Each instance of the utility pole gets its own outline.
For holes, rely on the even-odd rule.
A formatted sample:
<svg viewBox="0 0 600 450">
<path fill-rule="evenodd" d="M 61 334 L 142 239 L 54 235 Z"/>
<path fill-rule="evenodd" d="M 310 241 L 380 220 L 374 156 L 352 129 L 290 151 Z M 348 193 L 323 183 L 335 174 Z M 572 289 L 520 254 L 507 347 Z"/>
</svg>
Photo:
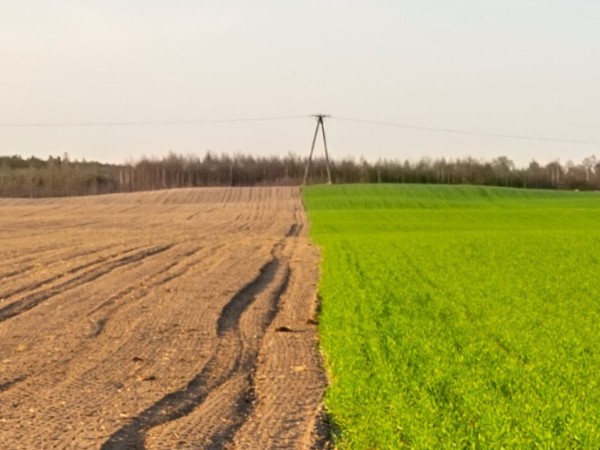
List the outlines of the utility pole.
<svg viewBox="0 0 600 450">
<path fill-rule="evenodd" d="M 332 184 L 332 181 L 330 165 L 324 127 L 324 118 L 330 116 L 321 114 L 312 115 L 317 119 L 317 124 L 312 142 L 311 150 L 308 161 L 306 166 L 302 186 L 306 185 L 311 165 L 313 155 L 318 133 L 320 127 L 322 134 L 326 163 L 327 177 L 328 179 L 327 184 Z"/>
</svg>

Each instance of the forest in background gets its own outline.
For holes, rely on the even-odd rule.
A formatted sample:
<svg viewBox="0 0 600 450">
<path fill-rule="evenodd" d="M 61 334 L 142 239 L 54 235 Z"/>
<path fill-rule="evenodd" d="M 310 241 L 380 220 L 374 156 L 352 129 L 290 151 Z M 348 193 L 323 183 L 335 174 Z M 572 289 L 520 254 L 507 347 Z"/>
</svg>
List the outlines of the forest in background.
<svg viewBox="0 0 600 450">
<path fill-rule="evenodd" d="M 34 157 L 0 156 L 0 197 L 45 197 L 90 195 L 187 187 L 216 186 L 301 185 L 307 159 L 292 154 L 282 157 L 259 157 L 241 154 L 232 155 L 207 152 L 203 157 L 189 155 L 184 156 L 173 153 L 161 158 L 144 158 L 134 163 L 124 164 L 110 164 L 73 160 L 66 154 L 61 157 L 50 157 L 46 160 Z M 578 163 L 568 161 L 563 164 L 555 161 L 542 166 L 533 160 L 527 167 L 518 167 L 509 158 L 502 156 L 489 161 L 472 158 L 444 159 L 424 158 L 418 161 L 380 160 L 374 163 L 361 159 L 344 159 L 331 162 L 333 183 L 421 183 L 485 185 L 523 188 L 600 190 L 600 162 L 593 155 Z M 315 159 L 312 164 L 308 184 L 327 182 L 325 159 Z"/>
</svg>

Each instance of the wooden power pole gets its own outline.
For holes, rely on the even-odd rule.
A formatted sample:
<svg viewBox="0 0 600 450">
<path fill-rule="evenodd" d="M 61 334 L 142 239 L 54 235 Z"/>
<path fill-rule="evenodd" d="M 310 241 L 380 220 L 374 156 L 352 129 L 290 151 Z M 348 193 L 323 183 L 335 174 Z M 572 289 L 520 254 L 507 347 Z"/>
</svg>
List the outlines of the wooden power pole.
<svg viewBox="0 0 600 450">
<path fill-rule="evenodd" d="M 324 118 L 330 116 L 321 114 L 313 115 L 317 120 L 317 124 L 312 142 L 311 150 L 305 169 L 302 186 L 306 185 L 308 178 L 315 146 L 319 129 L 320 128 L 322 133 L 326 163 L 327 177 L 327 184 L 332 184 L 332 179 L 326 139 L 324 127 Z"/>
</svg>

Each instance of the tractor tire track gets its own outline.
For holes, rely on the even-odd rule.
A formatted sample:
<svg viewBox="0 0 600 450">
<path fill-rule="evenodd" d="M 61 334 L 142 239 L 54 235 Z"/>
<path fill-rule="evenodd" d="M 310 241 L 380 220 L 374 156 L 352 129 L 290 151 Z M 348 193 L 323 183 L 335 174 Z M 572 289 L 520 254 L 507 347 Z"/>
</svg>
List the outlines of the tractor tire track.
<svg viewBox="0 0 600 450">
<path fill-rule="evenodd" d="M 7 391 L 12 387 L 26 380 L 29 377 L 26 375 L 22 375 L 18 377 L 9 381 L 2 383 L 0 383 L 0 394 L 1 394 Z"/>
<path fill-rule="evenodd" d="M 194 266 L 194 262 L 183 264 L 181 260 L 175 260 L 165 266 L 157 272 L 133 285 L 129 286 L 113 295 L 89 312 L 87 316 L 91 316 L 99 311 L 107 308 L 131 294 L 136 293 L 135 298 L 137 299 L 143 297 L 146 292 L 155 287 L 182 276 Z M 192 250 L 184 252 L 181 256 L 184 258 L 190 258 L 198 253 L 201 249 L 197 247 Z M 170 270 L 177 266 L 183 266 L 175 272 L 160 278 L 162 275 L 167 274 Z"/>
<path fill-rule="evenodd" d="M 107 259 L 114 259 L 121 255 L 137 250 L 137 248 L 130 248 L 123 251 L 104 257 L 89 261 L 67 270 L 41 280 L 39 280 L 34 283 L 22 286 L 13 290 L 4 292 L 0 294 L 0 298 L 4 300 L 10 299 L 12 297 L 23 292 L 32 291 L 49 284 L 55 281 L 76 273 L 93 266 L 104 264 Z M 86 256 L 90 254 L 96 254 L 103 250 L 101 248 L 97 251 L 89 252 L 85 252 L 74 256 L 74 258 L 81 256 Z"/>
<path fill-rule="evenodd" d="M 246 324 L 238 323 L 235 331 L 239 336 L 238 346 L 241 346 L 236 368 L 217 386 L 209 392 L 205 400 L 191 413 L 194 417 L 180 424 L 176 421 L 166 425 L 151 438 L 149 448 L 165 448 L 161 443 L 170 434 L 183 435 L 187 432 L 191 432 L 186 441 L 186 445 L 178 444 L 179 448 L 196 448 L 219 449 L 228 448 L 232 445 L 235 434 L 244 424 L 253 412 L 256 397 L 255 386 L 255 376 L 259 363 L 258 354 L 263 341 L 264 334 L 276 315 L 281 297 L 287 289 L 291 273 L 287 262 L 280 261 L 276 276 L 262 300 L 260 305 L 256 305 L 252 319 L 246 318 Z M 243 314 L 250 314 L 249 310 Z"/>
<path fill-rule="evenodd" d="M 195 267 L 205 254 L 199 253 L 201 247 L 189 248 L 173 256 L 175 260 L 157 272 L 140 280 L 136 285 L 130 286 L 109 300 L 114 302 L 119 301 L 118 305 L 109 308 L 110 305 L 105 302 L 87 314 L 87 333 L 75 332 L 81 338 L 77 344 L 72 346 L 70 354 L 61 356 L 59 363 L 53 364 L 47 361 L 37 370 L 30 366 L 28 370 L 33 373 L 27 378 L 43 380 L 52 371 L 66 371 L 72 366 L 81 366 L 81 360 L 86 358 L 87 354 L 94 353 L 92 341 L 100 337 L 105 330 L 109 322 L 122 306 L 130 306 L 136 301 L 142 299 L 155 288 L 180 277 L 186 274 L 191 268 Z M 207 253 L 226 245 L 226 243 L 220 243 L 211 248 L 204 248 Z M 175 266 L 181 266 L 174 272 L 166 273 Z M 97 314 L 100 310 L 108 309 L 103 315 Z M 118 347 L 113 350 L 119 354 L 122 348 Z M 188 261 L 188 259 L 197 255 L 200 256 Z"/>
<path fill-rule="evenodd" d="M 102 276 L 107 274 L 122 266 L 139 262 L 144 259 L 165 251 L 172 247 L 172 245 L 162 245 L 149 249 L 145 250 L 120 258 L 115 261 L 109 263 L 105 263 L 98 268 L 93 269 L 41 292 L 27 296 L 0 309 L 0 322 L 7 320 L 33 308 L 52 297 L 68 290 L 96 280 Z M 87 267 L 93 264 L 83 265 Z"/>
<path fill-rule="evenodd" d="M 93 316 L 100 311 L 112 307 L 116 302 L 124 303 L 125 298 L 129 297 L 128 302 L 130 305 L 132 300 L 138 300 L 144 297 L 147 293 L 156 288 L 184 276 L 201 261 L 205 263 L 213 263 L 219 260 L 219 252 L 226 247 L 233 247 L 237 243 L 238 239 L 233 239 L 228 242 L 218 243 L 208 248 L 197 247 L 181 254 L 179 259 L 171 262 L 157 272 L 122 290 L 108 298 L 88 313 L 88 317 Z M 114 314 L 118 308 L 113 308 L 108 316 L 98 320 L 108 320 L 110 315 Z M 97 337 L 99 333 L 92 332 L 93 337 Z M 194 258 L 197 254 L 201 259 Z M 186 260 L 192 258 L 191 262 Z M 176 270 L 170 271 L 175 268 Z"/>
<path fill-rule="evenodd" d="M 268 289 L 283 265 L 279 256 L 274 257 L 262 266 L 257 277 L 237 292 L 223 308 L 217 322 L 217 332 L 218 342 L 215 352 L 202 371 L 193 378 L 184 389 L 170 393 L 140 414 L 112 435 L 102 446 L 102 450 L 110 450 L 122 448 L 145 449 L 145 435 L 151 429 L 179 419 L 189 414 L 201 405 L 205 399 L 231 378 L 241 373 L 250 378 L 252 370 L 256 365 L 257 348 L 249 349 L 243 338 L 240 328 L 240 319 L 244 313 L 261 293 Z M 260 326 L 264 331 L 276 313 L 277 300 L 285 288 L 289 274 L 289 268 L 286 266 L 282 283 L 276 288 L 271 297 L 272 307 L 266 311 L 264 319 Z M 227 427 L 230 431 L 239 427 L 244 422 L 238 420 L 235 424 Z M 239 395 L 247 398 L 251 393 L 248 388 Z M 215 435 L 222 434 L 224 430 L 219 430 Z"/>
<path fill-rule="evenodd" d="M 322 369 L 322 363 L 316 336 L 316 316 L 319 303 L 315 288 L 318 278 L 319 251 L 299 235 L 289 240 L 290 279 L 278 303 L 278 311 L 265 333 L 258 356 L 259 363 L 254 374 L 252 390 L 255 400 L 245 420 L 226 447 L 238 449 L 315 449 L 328 448 L 330 438 L 328 425 L 321 406 L 322 397 L 327 381 Z"/>
</svg>

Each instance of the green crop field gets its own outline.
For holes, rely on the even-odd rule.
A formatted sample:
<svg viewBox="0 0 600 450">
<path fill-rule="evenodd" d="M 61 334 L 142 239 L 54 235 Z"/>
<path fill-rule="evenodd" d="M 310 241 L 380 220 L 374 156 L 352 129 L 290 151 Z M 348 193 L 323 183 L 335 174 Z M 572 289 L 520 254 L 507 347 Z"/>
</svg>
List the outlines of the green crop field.
<svg viewBox="0 0 600 450">
<path fill-rule="evenodd" d="M 331 382 L 325 401 L 335 423 L 338 447 L 356 449 L 547 449 L 600 449 L 600 193 L 535 191 L 461 186 L 390 185 L 320 186 L 305 188 L 303 195 L 310 215 L 312 239 L 323 248 L 320 331 Z"/>
</svg>

